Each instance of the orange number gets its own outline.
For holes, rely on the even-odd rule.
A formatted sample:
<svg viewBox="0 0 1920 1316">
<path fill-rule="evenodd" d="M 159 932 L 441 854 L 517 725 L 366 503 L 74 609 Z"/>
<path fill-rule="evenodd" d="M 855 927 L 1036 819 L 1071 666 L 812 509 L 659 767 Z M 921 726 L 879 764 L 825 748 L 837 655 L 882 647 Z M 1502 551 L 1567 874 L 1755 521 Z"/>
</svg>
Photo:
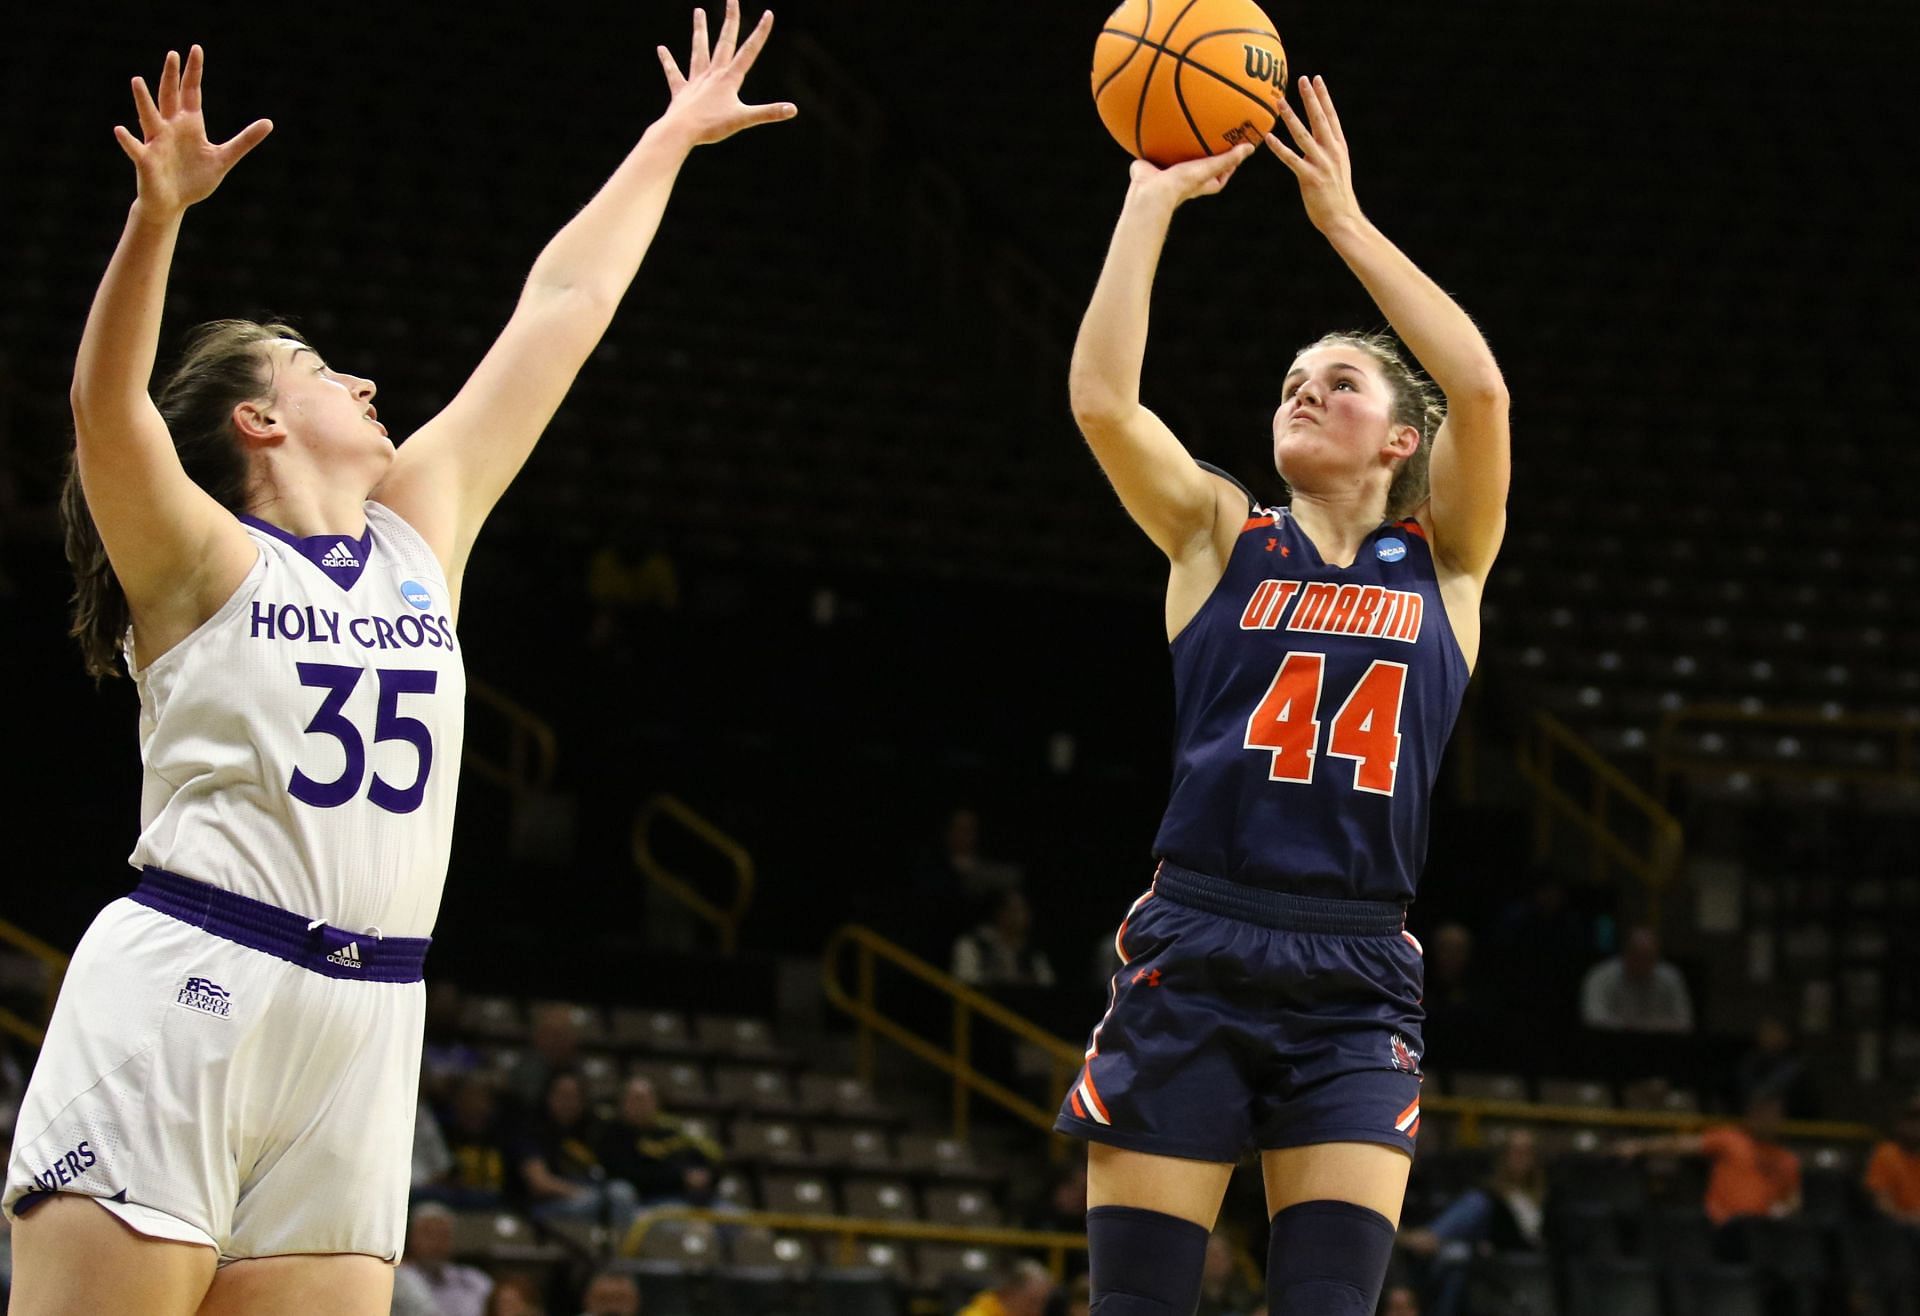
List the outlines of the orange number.
<svg viewBox="0 0 1920 1316">
<path fill-rule="evenodd" d="M 1249 718 L 1244 747 L 1271 751 L 1270 779 L 1278 781 L 1311 782 L 1320 724 L 1314 715 L 1319 704 L 1325 656 L 1312 653 L 1290 653 L 1281 665 L 1265 696 Z"/>
</svg>

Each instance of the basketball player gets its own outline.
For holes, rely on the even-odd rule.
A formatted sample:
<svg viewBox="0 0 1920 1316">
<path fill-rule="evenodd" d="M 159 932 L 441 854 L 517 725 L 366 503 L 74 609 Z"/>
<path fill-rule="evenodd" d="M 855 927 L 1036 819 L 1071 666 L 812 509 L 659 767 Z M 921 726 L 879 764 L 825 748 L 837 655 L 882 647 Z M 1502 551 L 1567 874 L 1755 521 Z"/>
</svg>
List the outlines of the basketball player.
<svg viewBox="0 0 1920 1316">
<path fill-rule="evenodd" d="M 1153 276 L 1173 212 L 1186 200 L 1219 192 L 1253 147 L 1163 169 L 1139 161 L 1071 363 L 1075 418 L 1129 513 L 1171 562 L 1165 613 L 1177 692 L 1173 793 L 1156 842 L 1159 870 L 1117 933 L 1122 968 L 1056 1127 L 1091 1140 L 1088 1219 L 1095 1312 L 1101 1316 L 1185 1316 L 1195 1310 L 1207 1240 L 1234 1164 L 1248 1148 L 1260 1149 L 1271 1222 L 1268 1280 L 1271 1316 L 1371 1316 L 1383 1282 L 1419 1122 L 1421 952 L 1402 924 L 1424 856 L 1431 785 L 1479 644 L 1479 597 L 1504 533 L 1509 457 L 1506 387 L 1487 345 L 1468 317 L 1364 217 L 1353 195 L 1346 142 L 1323 81 L 1300 81 L 1307 121 L 1282 111 L 1297 151 L 1270 134 L 1267 144 L 1296 175 L 1310 220 L 1336 249 L 1444 396 L 1445 405 L 1383 338 L 1333 334 L 1302 350 L 1286 369 L 1272 429 L 1275 465 L 1292 490 L 1291 506 L 1260 508 L 1239 484 L 1195 460 L 1137 396 Z"/>
<path fill-rule="evenodd" d="M 228 321 L 202 328 L 156 402 L 147 395 L 173 248 L 183 219 L 271 129 L 264 119 L 216 146 L 201 118 L 203 53 L 169 54 L 155 94 L 134 79 L 141 135 L 116 131 L 137 172 L 138 195 L 83 332 L 72 393 L 78 447 L 64 508 L 78 578 L 76 628 L 93 671 L 107 674 L 120 648 L 139 688 L 144 782 L 137 891 L 103 910 L 78 946 L 18 1121 L 3 1197 L 14 1229 L 14 1313 L 386 1313 L 404 1228 L 424 998 L 420 971 L 444 882 L 462 737 L 464 680 L 456 624 L 463 572 L 475 537 L 601 337 L 651 242 L 679 169 L 692 148 L 795 113 L 792 105 L 743 105 L 738 91 L 770 33 L 771 13 L 743 41 L 734 0 L 713 43 L 697 9 L 687 71 L 659 49 L 673 99 L 597 195 L 540 253 L 509 323 L 452 403 L 396 451 L 374 409 L 375 388 L 283 328 Z"/>
</svg>

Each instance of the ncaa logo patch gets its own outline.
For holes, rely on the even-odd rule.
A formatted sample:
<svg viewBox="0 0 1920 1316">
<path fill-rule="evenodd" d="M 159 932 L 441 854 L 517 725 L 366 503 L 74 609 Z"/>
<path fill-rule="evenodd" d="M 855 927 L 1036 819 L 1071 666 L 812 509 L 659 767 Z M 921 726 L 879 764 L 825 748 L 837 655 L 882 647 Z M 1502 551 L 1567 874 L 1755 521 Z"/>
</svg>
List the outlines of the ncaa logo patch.
<svg viewBox="0 0 1920 1316">
<path fill-rule="evenodd" d="M 1376 554 L 1381 561 L 1394 562 L 1402 560 L 1406 555 L 1407 549 L 1403 540 L 1393 537 L 1387 537 L 1377 541 Z"/>
<path fill-rule="evenodd" d="M 232 1000 L 231 992 L 207 978 L 195 976 L 187 978 L 176 993 L 175 1001 L 177 1005 L 219 1018 L 226 1019 L 231 1018 Z"/>
<path fill-rule="evenodd" d="M 409 579 L 400 582 L 400 592 L 407 603 L 419 610 L 425 610 L 431 607 L 432 600 L 429 591 L 417 582 Z"/>
</svg>

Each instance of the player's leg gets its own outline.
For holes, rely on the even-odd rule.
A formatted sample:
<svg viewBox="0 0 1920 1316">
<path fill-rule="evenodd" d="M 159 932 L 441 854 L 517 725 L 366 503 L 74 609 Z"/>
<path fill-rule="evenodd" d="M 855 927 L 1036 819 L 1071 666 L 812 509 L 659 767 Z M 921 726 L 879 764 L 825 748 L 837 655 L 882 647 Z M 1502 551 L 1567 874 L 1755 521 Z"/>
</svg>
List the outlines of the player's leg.
<svg viewBox="0 0 1920 1316">
<path fill-rule="evenodd" d="M 392 1306 L 393 1269 L 386 1261 L 366 1255 L 337 1254 L 331 1255 L 261 1257 L 234 1262 L 219 1270 L 198 1309 L 199 1316 L 238 1316 L 266 1312 L 298 1312 L 305 1316 L 385 1316 Z"/>
<path fill-rule="evenodd" d="M 1411 1165 L 1406 1151 L 1381 1143 L 1333 1142 L 1264 1151 L 1262 1165 L 1271 1224 L 1268 1270 L 1269 1316 L 1373 1316 L 1389 1262 Z"/>
<path fill-rule="evenodd" d="M 1088 1242 L 1093 1316 L 1189 1316 L 1200 1294 L 1208 1236 L 1217 1218 L 1233 1165 L 1150 1154 L 1095 1142 L 1088 1145 Z"/>
<path fill-rule="evenodd" d="M 161 1316 L 191 1316 L 214 1277 L 217 1256 L 211 1247 L 147 1237 L 136 1232 L 90 1198 L 61 1192 L 40 1202 L 14 1223 L 12 1234 L 13 1271 L 9 1316 L 90 1316 L 104 1312 L 138 1312 Z"/>
</svg>

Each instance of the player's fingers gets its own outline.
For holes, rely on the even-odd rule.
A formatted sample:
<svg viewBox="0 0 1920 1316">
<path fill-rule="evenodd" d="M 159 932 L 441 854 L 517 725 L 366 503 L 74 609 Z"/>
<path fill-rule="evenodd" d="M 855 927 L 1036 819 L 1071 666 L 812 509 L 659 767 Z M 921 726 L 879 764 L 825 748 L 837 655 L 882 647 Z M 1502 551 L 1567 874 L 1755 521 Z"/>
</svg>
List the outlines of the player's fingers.
<svg viewBox="0 0 1920 1316">
<path fill-rule="evenodd" d="M 781 102 L 761 105 L 746 105 L 741 127 L 750 127 L 794 118 L 797 114 L 797 106 L 788 102 Z"/>
<path fill-rule="evenodd" d="M 1281 120 L 1303 156 L 1310 155 L 1316 144 L 1312 133 L 1306 125 L 1283 98 L 1279 104 L 1279 112 Z"/>
<path fill-rule="evenodd" d="M 138 165 L 143 147 L 137 138 L 123 126 L 115 125 L 113 130 L 116 141 L 128 158 Z"/>
<path fill-rule="evenodd" d="M 1329 89 L 1324 78 L 1316 74 L 1316 83 L 1331 132 L 1333 140 L 1344 148 L 1346 143 L 1342 126 Z"/>
<path fill-rule="evenodd" d="M 708 37 L 705 9 L 697 6 L 693 13 L 693 25 L 692 46 L 688 68 L 688 78 L 697 77 L 706 70 L 709 64 L 711 44 Z"/>
<path fill-rule="evenodd" d="M 664 71 L 671 93 L 676 94 L 686 85 L 686 81 L 669 49 L 663 45 L 655 49 Z"/>
<path fill-rule="evenodd" d="M 220 147 L 227 168 L 231 168 L 238 160 L 251 151 L 272 132 L 273 126 L 271 121 L 263 118 L 254 122 Z"/>
<path fill-rule="evenodd" d="M 161 115 L 143 77 L 135 76 L 131 81 L 132 90 L 138 116 L 144 136 L 149 140 L 157 136 L 161 128 Z"/>
<path fill-rule="evenodd" d="M 1293 150 L 1284 144 L 1278 136 L 1270 132 L 1265 137 L 1266 143 L 1273 154 L 1281 159 L 1284 164 L 1298 176 L 1304 165 L 1304 160 Z"/>
<path fill-rule="evenodd" d="M 162 117 L 171 117 L 179 110 L 180 58 L 177 51 L 168 51 L 159 84 L 157 102 Z"/>
<path fill-rule="evenodd" d="M 182 83 L 182 108 L 189 113 L 199 113 L 202 107 L 201 90 L 204 60 L 203 48 L 196 44 L 190 47 Z"/>
<path fill-rule="evenodd" d="M 724 8 L 722 24 L 714 48 L 714 59 L 718 62 L 725 63 L 733 57 L 737 45 L 740 16 L 738 0 L 726 0 Z"/>
<path fill-rule="evenodd" d="M 750 70 L 767 40 L 774 23 L 773 11 L 769 10 L 764 13 L 747 38 L 741 45 L 733 67 L 741 78 Z"/>
<path fill-rule="evenodd" d="M 1303 76 L 1300 81 L 1300 96 L 1315 139 L 1323 143 L 1331 138 L 1331 131 L 1328 126 L 1325 112 L 1313 80 Z"/>
</svg>

